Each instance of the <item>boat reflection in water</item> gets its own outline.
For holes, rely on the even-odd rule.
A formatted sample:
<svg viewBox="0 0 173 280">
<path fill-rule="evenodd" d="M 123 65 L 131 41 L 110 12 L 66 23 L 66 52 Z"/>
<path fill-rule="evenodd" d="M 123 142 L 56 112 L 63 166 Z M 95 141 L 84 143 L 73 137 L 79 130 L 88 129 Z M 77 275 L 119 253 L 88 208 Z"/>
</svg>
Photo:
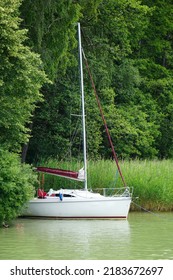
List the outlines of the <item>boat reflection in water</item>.
<svg viewBox="0 0 173 280">
<path fill-rule="evenodd" d="M 20 222 L 22 229 L 18 230 L 16 238 L 20 240 L 13 240 L 13 244 L 19 244 L 17 249 L 21 254 L 25 255 L 24 259 L 121 259 L 127 252 L 130 240 L 130 228 L 127 220 L 62 220 L 26 219 L 18 219 L 18 228 Z M 23 248 L 20 248 L 21 244 Z"/>
</svg>

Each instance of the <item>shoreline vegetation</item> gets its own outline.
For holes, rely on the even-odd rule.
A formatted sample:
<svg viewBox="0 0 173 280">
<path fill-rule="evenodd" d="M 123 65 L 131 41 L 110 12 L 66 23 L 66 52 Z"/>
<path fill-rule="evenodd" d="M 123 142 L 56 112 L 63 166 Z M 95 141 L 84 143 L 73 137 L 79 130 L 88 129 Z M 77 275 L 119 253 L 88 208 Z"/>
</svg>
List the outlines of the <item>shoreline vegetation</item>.
<svg viewBox="0 0 173 280">
<path fill-rule="evenodd" d="M 173 160 L 124 160 L 119 162 L 123 174 L 128 187 L 133 187 L 133 197 L 132 199 L 134 203 L 131 204 L 131 211 L 139 211 L 143 208 L 149 211 L 173 211 L 173 175 L 172 168 Z M 123 186 L 120 176 L 117 176 L 116 166 L 114 161 L 110 160 L 96 160 L 98 161 L 88 160 L 88 188 L 93 190 L 105 188 L 119 188 Z M 82 183 L 77 183 L 71 180 L 67 180 L 56 176 L 48 175 L 44 175 L 44 188 L 47 192 L 51 188 L 81 188 L 83 187 Z M 46 161 L 42 161 L 39 165 L 72 170 L 79 170 L 82 166 L 82 164 L 78 162 L 58 162 L 52 158 Z M 40 176 L 40 182 L 41 180 L 41 174 Z"/>
</svg>

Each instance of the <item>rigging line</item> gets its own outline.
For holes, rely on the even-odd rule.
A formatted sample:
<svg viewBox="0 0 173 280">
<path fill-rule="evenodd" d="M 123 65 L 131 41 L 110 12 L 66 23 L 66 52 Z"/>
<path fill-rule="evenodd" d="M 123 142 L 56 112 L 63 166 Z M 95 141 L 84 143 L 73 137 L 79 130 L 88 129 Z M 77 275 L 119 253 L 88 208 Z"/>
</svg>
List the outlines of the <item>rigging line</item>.
<svg viewBox="0 0 173 280">
<path fill-rule="evenodd" d="M 118 179 L 118 174 L 119 176 L 118 168 L 116 171 L 114 185 L 116 186 L 117 181 Z"/>
<path fill-rule="evenodd" d="M 110 145 L 112 150 L 113 156 L 115 161 L 120 175 L 124 186 L 126 188 L 127 186 L 125 180 L 123 176 L 119 165 L 117 156 L 112 142 L 108 127 L 104 116 L 101 104 L 97 93 L 95 85 L 93 79 L 88 63 L 87 59 L 84 53 L 83 48 L 82 51 L 86 67 L 88 71 L 89 76 L 91 81 L 92 87 L 94 91 L 96 99 L 100 112 L 104 125 L 107 135 L 109 142 Z"/>
<path fill-rule="evenodd" d="M 66 159 L 69 154 L 71 155 L 71 150 L 75 140 L 79 132 L 79 120 L 77 120 L 75 127 L 72 133 L 71 130 L 71 129 L 70 130 L 70 143 L 68 145 L 67 150 L 64 156 L 63 155 L 63 160 Z M 70 114 L 70 116 L 72 116 L 75 114 Z M 73 125 L 70 124 L 70 128 L 71 128 L 71 126 Z M 70 117 L 70 122 L 71 124 L 71 119 Z"/>
</svg>

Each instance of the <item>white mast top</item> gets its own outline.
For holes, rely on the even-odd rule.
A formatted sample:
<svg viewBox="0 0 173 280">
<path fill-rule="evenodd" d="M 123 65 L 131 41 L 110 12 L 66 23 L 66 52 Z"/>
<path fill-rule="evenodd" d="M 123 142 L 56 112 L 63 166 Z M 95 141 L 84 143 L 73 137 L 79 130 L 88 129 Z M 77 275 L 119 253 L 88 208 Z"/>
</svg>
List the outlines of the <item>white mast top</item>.
<svg viewBox="0 0 173 280">
<path fill-rule="evenodd" d="M 85 105 L 84 94 L 83 76 L 82 53 L 81 36 L 80 22 L 79 24 L 78 22 L 78 36 L 79 52 L 80 70 L 80 75 L 81 89 L 82 107 L 82 117 L 83 135 L 83 144 L 84 162 L 84 173 L 85 183 L 84 187 L 86 191 L 87 189 L 87 165 L 86 148 L 86 136 L 85 119 L 85 110 L 84 103 Z"/>
</svg>

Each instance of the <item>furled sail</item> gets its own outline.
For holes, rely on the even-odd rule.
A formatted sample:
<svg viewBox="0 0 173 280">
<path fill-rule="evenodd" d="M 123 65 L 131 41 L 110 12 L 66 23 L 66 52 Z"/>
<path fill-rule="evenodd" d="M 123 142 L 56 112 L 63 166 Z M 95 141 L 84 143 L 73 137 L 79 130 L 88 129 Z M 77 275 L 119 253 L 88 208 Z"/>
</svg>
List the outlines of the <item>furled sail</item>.
<svg viewBox="0 0 173 280">
<path fill-rule="evenodd" d="M 78 172 L 67 170 L 53 168 L 43 167 L 38 167 L 34 170 L 36 171 L 58 176 L 71 179 L 79 181 L 83 181 L 85 180 L 85 176 L 83 168 L 78 171 Z"/>
</svg>

